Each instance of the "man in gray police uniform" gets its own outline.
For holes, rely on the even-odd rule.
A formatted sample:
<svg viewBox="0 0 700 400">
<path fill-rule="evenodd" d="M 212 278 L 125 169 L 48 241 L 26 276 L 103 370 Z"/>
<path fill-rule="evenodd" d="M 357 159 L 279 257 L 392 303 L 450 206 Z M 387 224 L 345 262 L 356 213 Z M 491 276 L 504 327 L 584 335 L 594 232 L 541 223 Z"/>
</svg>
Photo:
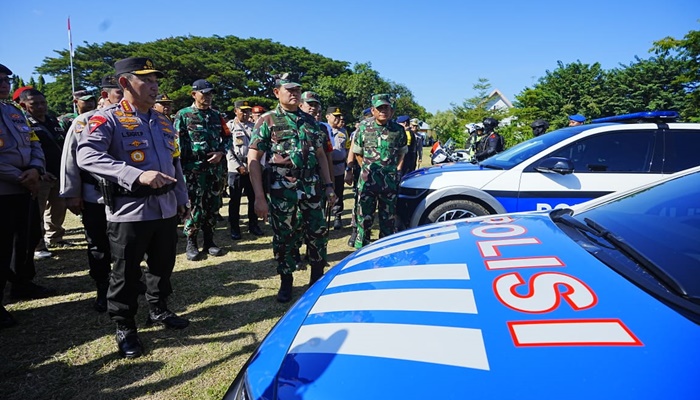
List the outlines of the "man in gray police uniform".
<svg viewBox="0 0 700 400">
<path fill-rule="evenodd" d="M 190 323 L 167 309 L 166 299 L 172 292 L 170 280 L 175 261 L 178 217 L 186 217 L 188 201 L 173 125 L 165 116 L 152 109 L 158 92 L 158 79 L 164 74 L 155 68 L 151 59 L 138 57 L 119 60 L 115 64 L 117 81 L 124 93 L 124 99 L 117 104 L 100 110 L 89 119 L 86 130 L 79 139 L 77 157 L 78 167 L 104 180 L 101 184 L 107 211 L 107 226 L 113 265 L 107 297 L 109 315 L 117 325 L 117 342 L 120 355 L 131 359 L 143 355 L 143 346 L 138 336 L 134 318 L 136 313 L 139 281 L 142 274 L 140 263 L 148 252 L 148 269 L 145 276 L 147 288 L 145 297 L 149 304 L 148 323 L 160 323 L 170 328 L 183 329 Z"/>
<path fill-rule="evenodd" d="M 14 242 L 27 243 L 30 196 L 37 194 L 40 177 L 44 174 L 44 155 L 37 135 L 29 126 L 26 118 L 20 109 L 12 103 L 3 101 L 9 97 L 11 70 L 0 63 L 0 101 L 0 127 L 0 175 L 0 209 L 4 210 L 3 222 L 0 226 L 0 328 L 6 328 L 15 325 L 15 319 L 2 305 L 2 298 L 6 283 L 11 274 Z"/>
<path fill-rule="evenodd" d="M 99 312 L 107 312 L 107 293 L 109 285 L 109 275 L 111 268 L 111 257 L 109 240 L 107 234 L 107 223 L 105 209 L 105 205 L 99 203 L 101 196 L 96 178 L 78 167 L 76 156 L 78 140 L 82 134 L 87 134 L 87 127 L 89 119 L 98 111 L 95 109 L 79 115 L 74 119 L 67 132 L 61 159 L 60 174 L 60 196 L 66 199 L 67 208 L 76 215 L 81 215 L 87 244 L 87 251 L 89 270 L 89 274 L 96 284 L 97 293 L 93 308 Z M 102 90 L 101 95 L 106 105 L 117 104 L 121 101 L 123 94 L 122 89 L 117 86 L 115 75 L 108 75 L 102 78 Z"/>
</svg>

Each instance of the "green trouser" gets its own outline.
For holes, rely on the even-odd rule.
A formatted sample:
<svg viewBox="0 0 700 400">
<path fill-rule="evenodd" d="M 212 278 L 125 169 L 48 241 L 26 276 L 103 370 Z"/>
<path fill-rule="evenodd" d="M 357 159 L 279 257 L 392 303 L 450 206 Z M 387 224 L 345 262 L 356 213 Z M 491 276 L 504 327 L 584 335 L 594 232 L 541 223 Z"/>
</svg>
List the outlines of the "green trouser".
<svg viewBox="0 0 700 400">
<path fill-rule="evenodd" d="M 396 232 L 396 211 L 397 195 L 395 191 L 383 191 L 378 193 L 364 188 L 360 189 L 357 210 L 357 235 L 354 247 L 358 249 L 370 243 L 371 230 L 374 220 L 375 208 L 378 213 L 380 230 L 379 239 Z"/>
<path fill-rule="evenodd" d="M 273 230 L 272 248 L 274 256 L 278 263 L 278 274 L 290 274 L 296 270 L 296 263 L 293 256 L 293 250 L 298 248 L 303 239 L 307 244 L 307 250 L 311 266 L 325 264 L 327 243 L 326 232 L 326 224 L 322 199 L 320 195 L 309 198 L 299 194 L 298 190 L 288 189 L 271 189 L 268 200 L 270 220 Z"/>
<path fill-rule="evenodd" d="M 221 193 L 222 187 L 222 182 L 216 169 L 214 173 L 193 171 L 187 173 L 185 176 L 191 207 L 191 212 L 190 217 L 185 222 L 184 227 L 184 231 L 187 236 L 197 235 L 200 229 L 213 229 L 216 225 L 216 217 L 222 205 Z"/>
</svg>

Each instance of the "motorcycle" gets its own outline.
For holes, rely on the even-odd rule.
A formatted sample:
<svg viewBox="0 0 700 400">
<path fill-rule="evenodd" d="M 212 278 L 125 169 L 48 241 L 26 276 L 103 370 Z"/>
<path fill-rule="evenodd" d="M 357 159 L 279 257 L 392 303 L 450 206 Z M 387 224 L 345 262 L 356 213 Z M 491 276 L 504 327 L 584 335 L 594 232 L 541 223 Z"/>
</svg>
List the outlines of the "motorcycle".
<svg viewBox="0 0 700 400">
<path fill-rule="evenodd" d="M 435 143 L 431 149 L 431 165 L 454 162 L 470 162 L 471 158 L 466 150 L 455 150 L 454 147 L 455 141 L 451 138 L 442 146 L 439 141 Z"/>
</svg>

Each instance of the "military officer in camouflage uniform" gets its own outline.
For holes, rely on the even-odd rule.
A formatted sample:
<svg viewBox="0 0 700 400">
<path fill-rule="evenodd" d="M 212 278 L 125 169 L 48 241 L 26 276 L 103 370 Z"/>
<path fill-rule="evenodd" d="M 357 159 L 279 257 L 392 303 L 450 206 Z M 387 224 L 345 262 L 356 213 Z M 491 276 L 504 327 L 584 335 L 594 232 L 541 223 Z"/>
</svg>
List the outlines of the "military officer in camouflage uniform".
<svg viewBox="0 0 700 400">
<path fill-rule="evenodd" d="M 286 73 L 276 78 L 274 92 L 280 104 L 274 109 L 262 115 L 256 124 L 252 135 L 248 157 L 251 180 L 255 193 L 255 212 L 264 221 L 269 215 L 273 230 L 273 251 L 278 265 L 277 270 L 281 278 L 281 283 L 277 298 L 278 302 L 289 302 L 292 298 L 293 276 L 296 266 L 293 256 L 293 249 L 301 233 L 305 236 L 311 269 L 311 284 L 321 277 L 326 261 L 323 257 L 327 243 L 324 211 L 322 205 L 323 190 L 330 201 L 335 201 L 332 182 L 327 162 L 323 162 L 326 156 L 324 145 L 326 140 L 313 117 L 299 109 L 301 95 L 300 84 L 293 82 Z M 265 154 L 268 161 L 269 185 L 264 185 L 260 161 Z"/>
<path fill-rule="evenodd" d="M 186 217 L 188 197 L 179 158 L 179 152 L 173 127 L 169 119 L 152 109 L 158 90 L 158 80 L 164 74 L 157 70 L 149 58 L 135 57 L 116 61 L 115 66 L 118 83 L 125 95 L 119 103 L 102 109 L 92 116 L 78 140 L 77 165 L 100 180 L 107 216 L 107 227 L 113 264 L 107 296 L 109 316 L 117 323 L 117 342 L 120 355 L 129 359 L 143 355 L 143 346 L 138 337 L 135 320 L 138 306 L 139 284 L 142 273 L 140 265 L 146 253 L 148 267 L 145 273 L 146 291 L 145 298 L 149 305 L 147 323 L 159 323 L 169 328 L 182 329 L 189 325 L 189 321 L 168 310 L 167 299 L 172 292 L 170 278 L 175 264 L 178 218 Z"/>
<path fill-rule="evenodd" d="M 232 133 L 233 145 L 227 152 L 228 172 L 228 184 L 230 188 L 229 213 L 230 234 L 232 240 L 241 240 L 240 225 L 240 208 L 241 198 L 244 191 L 248 200 L 248 231 L 255 236 L 264 235 L 258 224 L 258 220 L 255 211 L 255 196 L 250 181 L 247 159 L 249 143 L 254 125 L 250 120 L 251 108 L 248 101 L 240 100 L 234 103 L 235 118 L 227 122 L 227 126 Z"/>
<path fill-rule="evenodd" d="M 178 134 L 183 170 L 187 184 L 189 196 L 192 205 L 191 216 L 184 224 L 184 229 L 187 240 L 186 255 L 188 260 L 201 260 L 197 240 L 198 233 L 201 228 L 204 238 L 203 251 L 213 256 L 220 256 L 225 253 L 214 243 L 213 234 L 217 219 L 217 214 L 222 205 L 221 195 L 224 188 L 225 166 L 224 158 L 231 145 L 231 134 L 223 118 L 219 112 L 211 108 L 214 91 L 212 84 L 202 78 L 193 83 L 191 93 L 194 100 L 192 105 L 181 110 L 175 116 L 174 126 Z"/>
<path fill-rule="evenodd" d="M 362 122 L 354 138 L 352 150 L 361 168 L 360 177 L 358 183 L 358 230 L 354 248 L 360 248 L 369 244 L 371 228 L 373 224 L 375 208 L 378 208 L 380 231 L 379 238 L 392 234 L 396 229 L 396 203 L 399 181 L 399 172 L 402 166 L 404 156 L 407 151 L 407 137 L 403 128 L 391 119 L 393 113 L 392 102 L 388 94 L 378 94 L 371 97 L 371 111 L 374 119 L 366 120 Z"/>
</svg>

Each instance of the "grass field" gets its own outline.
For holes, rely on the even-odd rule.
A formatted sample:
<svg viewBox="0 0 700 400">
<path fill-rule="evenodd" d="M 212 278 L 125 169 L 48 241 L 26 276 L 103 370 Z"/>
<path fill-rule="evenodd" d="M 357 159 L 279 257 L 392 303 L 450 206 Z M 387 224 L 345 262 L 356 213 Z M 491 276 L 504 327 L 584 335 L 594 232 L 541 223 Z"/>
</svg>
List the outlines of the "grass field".
<svg viewBox="0 0 700 400">
<path fill-rule="evenodd" d="M 115 326 L 106 314 L 100 314 L 91 309 L 95 294 L 94 284 L 88 273 L 85 241 L 80 220 L 69 212 L 65 226 L 68 230 L 67 239 L 77 243 L 79 247 L 55 250 L 55 258 L 38 261 L 36 283 L 57 289 L 60 295 L 47 299 L 9 303 L 6 307 L 18 321 L 18 325 L 0 332 L 0 399 L 220 399 L 248 357 L 291 304 L 280 304 L 275 301 L 279 281 L 271 248 L 271 226 L 264 225 L 265 236 L 258 238 L 246 232 L 242 221 L 243 240 L 233 242 L 229 239 L 227 222 L 220 222 L 215 234 L 216 243 L 227 250 L 226 255 L 197 262 L 187 261 L 184 254 L 185 239 L 178 241 L 178 254 L 172 280 L 175 293 L 169 299 L 170 309 L 191 320 L 190 327 L 180 331 L 145 325 L 147 306 L 141 295 L 137 322 L 141 339 L 146 349 L 146 355 L 131 361 L 118 357 L 114 336 Z M 328 260 L 332 267 L 353 251 L 347 244 L 352 190 L 345 188 L 344 230 L 329 230 Z M 307 289 L 309 269 L 295 273 L 293 302 Z M 245 215 L 247 205 L 243 205 L 241 216 Z"/>
</svg>

